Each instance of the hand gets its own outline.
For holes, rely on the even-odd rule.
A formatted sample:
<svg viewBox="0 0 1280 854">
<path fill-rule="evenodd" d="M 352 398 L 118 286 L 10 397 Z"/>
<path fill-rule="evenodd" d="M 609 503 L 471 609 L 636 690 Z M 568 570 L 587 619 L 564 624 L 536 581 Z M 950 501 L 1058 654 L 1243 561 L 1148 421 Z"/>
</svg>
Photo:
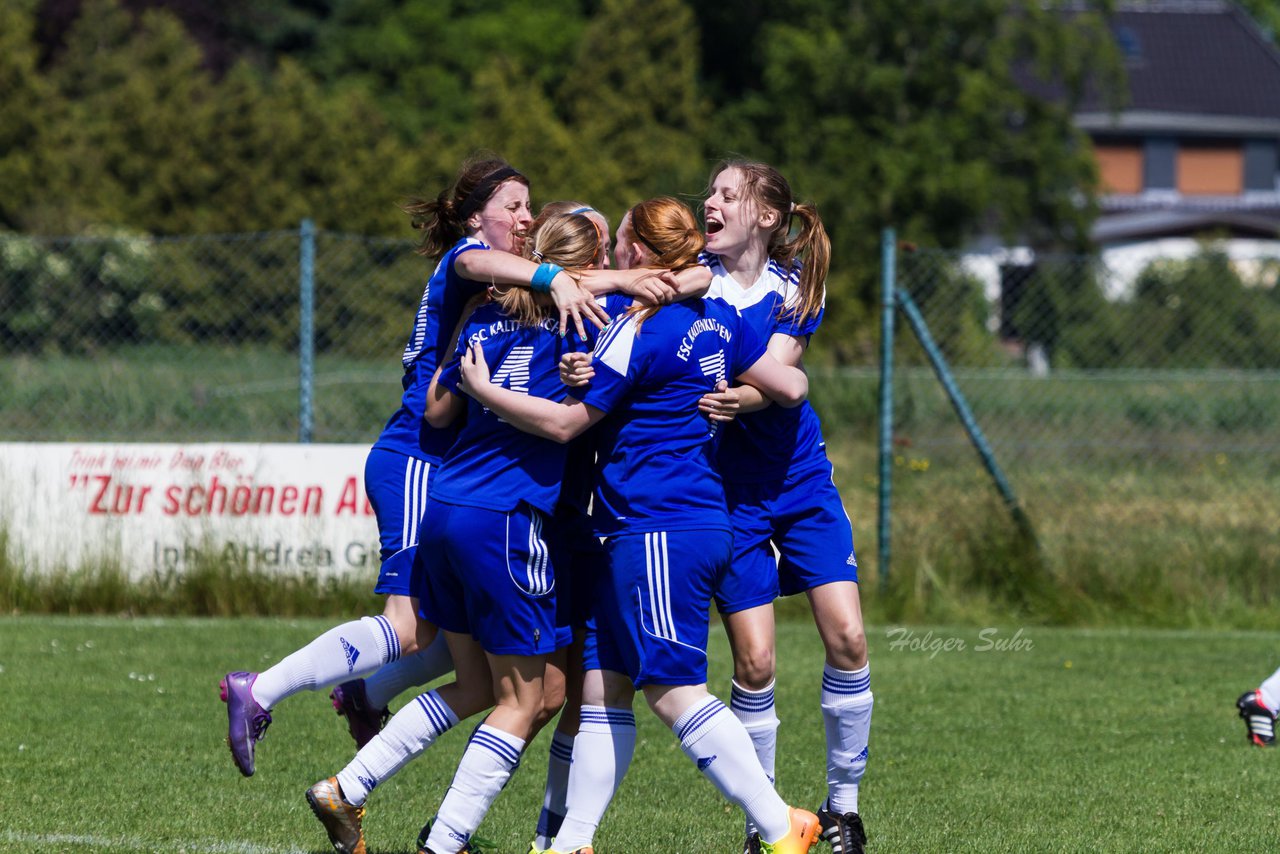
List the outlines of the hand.
<svg viewBox="0 0 1280 854">
<path fill-rule="evenodd" d="M 568 321 L 571 316 L 581 339 L 586 340 L 586 330 L 582 320 L 584 316 L 599 328 L 603 328 L 609 321 L 609 316 L 593 297 L 568 274 L 561 270 L 552 281 L 550 293 L 560 315 L 559 330 L 561 337 L 565 336 L 568 326 Z"/>
<path fill-rule="evenodd" d="M 587 385 L 594 376 L 591 353 L 573 352 L 563 354 L 559 364 L 559 374 L 562 383 L 569 387 L 579 387 Z"/>
<path fill-rule="evenodd" d="M 735 419 L 740 403 L 739 393 L 735 388 L 729 388 L 726 381 L 722 380 L 717 383 L 713 392 L 706 394 L 699 400 L 698 409 L 712 421 L 719 422 L 729 422 Z"/>
<path fill-rule="evenodd" d="M 647 305 L 664 305 L 670 303 L 677 295 L 677 285 L 674 272 L 666 270 L 661 272 L 643 276 L 627 284 L 622 288 L 622 292 L 632 297 L 638 302 Z"/>
<path fill-rule="evenodd" d="M 490 373 L 481 345 L 470 344 L 460 361 L 461 388 L 478 401 L 481 397 L 476 392 L 489 385 Z"/>
</svg>

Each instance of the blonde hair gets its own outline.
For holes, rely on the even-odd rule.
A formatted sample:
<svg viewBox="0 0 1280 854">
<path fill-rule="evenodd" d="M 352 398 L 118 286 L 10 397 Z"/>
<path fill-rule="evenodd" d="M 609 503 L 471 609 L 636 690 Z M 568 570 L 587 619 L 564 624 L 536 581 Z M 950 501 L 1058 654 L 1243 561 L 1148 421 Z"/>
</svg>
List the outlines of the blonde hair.
<svg viewBox="0 0 1280 854">
<path fill-rule="evenodd" d="M 696 265 L 700 254 L 705 247 L 705 238 L 692 211 L 684 204 L 675 198 L 664 196 L 650 199 L 637 204 L 629 211 L 628 236 L 644 245 L 654 256 L 654 266 L 661 269 L 680 270 Z M 657 311 L 659 306 L 633 305 L 629 312 L 634 315 L 637 328 Z"/>
<path fill-rule="evenodd" d="M 830 263 L 830 241 L 816 208 L 812 204 L 794 202 L 790 185 L 776 169 L 761 162 L 737 159 L 725 159 L 712 170 L 710 184 L 714 184 L 715 178 L 726 169 L 738 169 L 743 176 L 742 195 L 759 207 L 774 210 L 778 215 L 778 223 L 768 236 L 767 249 L 768 256 L 789 272 L 800 264 L 800 272 L 797 299 L 779 308 L 779 313 L 792 315 L 798 321 L 808 320 L 820 313 L 825 297 L 825 285 Z M 793 217 L 799 219 L 799 229 L 791 236 Z"/>
<path fill-rule="evenodd" d="M 592 267 L 601 249 L 599 226 L 586 214 L 553 214 L 544 218 L 545 208 L 529 230 L 524 242 L 524 257 L 539 263 L 553 263 L 563 268 L 572 275 Z M 513 287 L 497 293 L 496 298 L 507 315 L 521 324 L 535 324 L 554 314 L 552 307 L 544 301 L 540 301 L 530 288 Z"/>
</svg>

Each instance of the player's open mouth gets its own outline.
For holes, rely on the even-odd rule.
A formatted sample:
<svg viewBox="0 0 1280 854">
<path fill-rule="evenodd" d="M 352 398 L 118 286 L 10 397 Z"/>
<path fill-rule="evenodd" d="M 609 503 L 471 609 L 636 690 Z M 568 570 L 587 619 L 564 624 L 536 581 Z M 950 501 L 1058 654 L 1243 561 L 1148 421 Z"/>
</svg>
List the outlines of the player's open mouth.
<svg viewBox="0 0 1280 854">
<path fill-rule="evenodd" d="M 723 229 L 723 224 L 717 221 L 708 219 L 706 222 L 706 232 L 708 236 L 716 233 Z"/>
</svg>

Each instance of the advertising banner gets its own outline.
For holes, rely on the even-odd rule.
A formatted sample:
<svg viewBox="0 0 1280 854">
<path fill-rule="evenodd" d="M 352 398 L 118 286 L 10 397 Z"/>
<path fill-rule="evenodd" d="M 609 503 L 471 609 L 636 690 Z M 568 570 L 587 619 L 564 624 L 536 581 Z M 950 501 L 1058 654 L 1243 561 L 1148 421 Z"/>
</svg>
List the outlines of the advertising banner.
<svg viewBox="0 0 1280 854">
<path fill-rule="evenodd" d="M 0 443 L 0 530 L 7 538 L 9 555 L 28 571 L 43 572 L 116 564 L 132 578 L 184 572 L 204 557 L 215 557 L 254 570 L 330 577 L 359 572 L 374 580 L 379 562 L 376 523 L 363 486 L 363 467 L 368 448 L 362 445 L 224 444 Z"/>
</svg>

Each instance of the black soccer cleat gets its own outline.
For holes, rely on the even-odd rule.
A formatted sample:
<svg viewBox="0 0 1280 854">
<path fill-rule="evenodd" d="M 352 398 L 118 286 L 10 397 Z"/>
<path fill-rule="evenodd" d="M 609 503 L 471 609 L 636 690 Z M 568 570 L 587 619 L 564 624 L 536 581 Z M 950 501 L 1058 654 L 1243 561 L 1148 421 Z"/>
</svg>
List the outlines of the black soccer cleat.
<svg viewBox="0 0 1280 854">
<path fill-rule="evenodd" d="M 831 845 L 832 854 L 865 854 L 866 834 L 859 814 L 851 812 L 842 815 L 831 812 L 825 804 L 817 813 L 820 825 L 820 837 Z"/>
<path fill-rule="evenodd" d="M 1236 703 L 1240 716 L 1245 722 L 1248 740 L 1258 747 L 1275 746 L 1275 725 L 1276 717 L 1261 701 L 1258 690 L 1252 690 L 1241 695 Z"/>
</svg>

